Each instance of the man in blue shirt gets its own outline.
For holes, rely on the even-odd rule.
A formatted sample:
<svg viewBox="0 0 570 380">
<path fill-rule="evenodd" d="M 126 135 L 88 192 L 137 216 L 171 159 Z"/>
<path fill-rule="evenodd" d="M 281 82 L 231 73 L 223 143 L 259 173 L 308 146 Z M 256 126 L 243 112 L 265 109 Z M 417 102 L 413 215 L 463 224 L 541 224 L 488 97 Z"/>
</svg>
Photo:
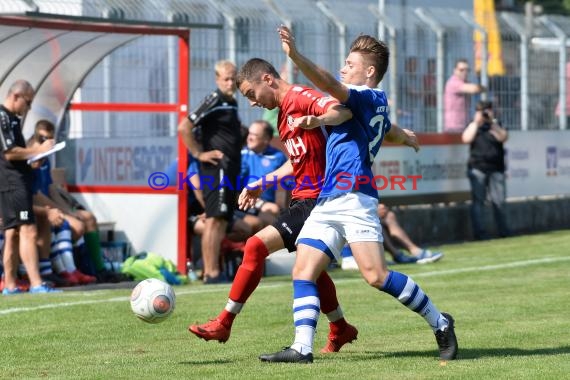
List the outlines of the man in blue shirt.
<svg viewBox="0 0 570 380">
<path fill-rule="evenodd" d="M 414 133 L 391 125 L 388 115 L 389 110 L 386 94 L 376 88 L 387 70 L 389 53 L 388 48 L 381 42 L 370 36 L 361 35 L 353 43 L 341 73 L 341 78 L 348 86 L 339 82 L 329 73 L 319 68 L 296 51 L 292 34 L 285 26 L 279 30 L 284 50 L 304 74 L 318 87 L 350 107 L 354 118 L 332 129 L 326 147 L 327 160 L 324 185 L 316 206 L 312 211 L 297 239 L 297 256 L 293 270 L 295 339 L 291 346 L 277 353 L 261 355 L 261 361 L 306 363 L 313 362 L 312 348 L 320 307 L 320 302 L 315 280 L 333 259 L 339 259 L 344 243 L 348 243 L 363 276 L 369 285 L 394 297 L 406 307 L 422 316 L 433 330 L 442 360 L 454 360 L 457 353 L 457 342 L 454 331 L 454 321 L 451 315 L 439 311 L 415 281 L 405 274 L 388 270 L 384 259 L 382 230 L 376 212 L 378 201 L 378 189 L 373 180 L 371 165 L 384 138 L 390 141 L 420 149 Z M 323 123 L 317 116 L 305 116 L 294 120 L 293 127 L 316 128 Z"/>
<path fill-rule="evenodd" d="M 241 176 L 243 184 L 247 184 L 263 177 L 281 167 L 287 160 L 283 152 L 270 145 L 273 135 L 273 128 L 267 121 L 261 120 L 257 120 L 250 125 L 245 147 L 241 152 Z M 261 194 L 260 198 L 254 207 L 247 211 L 258 215 L 267 224 L 271 224 L 275 216 L 277 216 L 280 210 L 276 203 L 276 193 L 275 186 L 269 186 Z M 269 184 L 274 178 L 267 178 Z"/>
</svg>

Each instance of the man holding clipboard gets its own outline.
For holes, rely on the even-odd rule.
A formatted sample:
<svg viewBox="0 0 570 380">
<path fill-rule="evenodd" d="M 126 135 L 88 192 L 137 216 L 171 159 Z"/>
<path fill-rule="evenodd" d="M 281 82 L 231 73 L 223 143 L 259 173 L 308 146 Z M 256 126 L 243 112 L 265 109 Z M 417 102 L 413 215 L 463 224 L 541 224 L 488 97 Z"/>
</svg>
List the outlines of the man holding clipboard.
<svg viewBox="0 0 570 380">
<path fill-rule="evenodd" d="M 5 244 L 3 257 L 4 273 L 4 287 L 2 291 L 2 295 L 10 295 L 22 292 L 16 285 L 16 274 L 19 261 L 18 252 L 26 269 L 30 282 L 30 293 L 43 293 L 60 292 L 42 282 L 39 271 L 38 251 L 36 246 L 37 232 L 33 211 L 32 192 L 32 170 L 26 161 L 30 158 L 49 151 L 54 145 L 54 140 L 47 140 L 41 144 L 34 147 L 26 147 L 26 143 L 21 130 L 21 121 L 29 110 L 34 96 L 34 90 L 30 83 L 24 80 L 17 80 L 10 87 L 4 103 L 0 108 L 0 227 L 5 233 Z"/>
</svg>

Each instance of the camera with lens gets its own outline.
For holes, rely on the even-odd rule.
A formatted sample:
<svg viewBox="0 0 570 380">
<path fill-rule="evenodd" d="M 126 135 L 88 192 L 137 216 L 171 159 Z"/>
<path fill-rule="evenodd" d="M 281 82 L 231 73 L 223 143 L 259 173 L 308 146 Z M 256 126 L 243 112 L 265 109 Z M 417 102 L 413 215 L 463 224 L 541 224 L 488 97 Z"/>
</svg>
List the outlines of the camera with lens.
<svg viewBox="0 0 570 380">
<path fill-rule="evenodd" d="M 492 120 L 488 112 L 484 111 L 483 110 L 482 115 L 484 119 L 484 124 L 481 126 L 481 130 L 486 131 L 488 131 L 489 130 L 491 126 Z"/>
</svg>

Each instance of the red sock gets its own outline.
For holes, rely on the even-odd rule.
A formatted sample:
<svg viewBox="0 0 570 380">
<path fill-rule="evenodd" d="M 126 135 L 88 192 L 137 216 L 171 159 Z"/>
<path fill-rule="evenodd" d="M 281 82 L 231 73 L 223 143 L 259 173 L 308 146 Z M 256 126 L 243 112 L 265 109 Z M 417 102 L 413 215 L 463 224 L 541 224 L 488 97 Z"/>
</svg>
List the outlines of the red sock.
<svg viewBox="0 0 570 380">
<path fill-rule="evenodd" d="M 317 280 L 317 286 L 318 288 L 321 306 L 321 312 L 325 315 L 337 309 L 339 305 L 336 293 L 336 287 L 327 272 L 323 271 Z M 330 329 L 332 333 L 338 333 L 346 329 L 347 323 L 344 317 L 334 322 L 330 322 Z"/>
<path fill-rule="evenodd" d="M 263 274 L 265 258 L 269 255 L 267 248 L 261 239 L 256 236 L 252 236 L 247 241 L 244 248 L 244 255 L 242 263 L 239 267 L 229 293 L 230 299 L 240 303 L 245 303 L 249 297 L 257 287 L 261 279 Z"/>
</svg>

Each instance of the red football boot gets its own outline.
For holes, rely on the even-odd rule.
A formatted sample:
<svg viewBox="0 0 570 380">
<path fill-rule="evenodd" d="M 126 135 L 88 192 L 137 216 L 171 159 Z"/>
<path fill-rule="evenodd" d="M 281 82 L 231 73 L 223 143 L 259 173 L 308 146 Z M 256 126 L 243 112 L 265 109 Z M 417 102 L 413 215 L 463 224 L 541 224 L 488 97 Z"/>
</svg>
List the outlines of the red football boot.
<svg viewBox="0 0 570 380">
<path fill-rule="evenodd" d="M 213 319 L 201 325 L 193 325 L 189 326 L 188 330 L 192 333 L 198 337 L 203 339 L 207 341 L 212 340 L 216 340 L 221 343 L 225 343 L 229 338 L 231 333 L 231 329 L 225 326 L 217 319 Z"/>
</svg>

